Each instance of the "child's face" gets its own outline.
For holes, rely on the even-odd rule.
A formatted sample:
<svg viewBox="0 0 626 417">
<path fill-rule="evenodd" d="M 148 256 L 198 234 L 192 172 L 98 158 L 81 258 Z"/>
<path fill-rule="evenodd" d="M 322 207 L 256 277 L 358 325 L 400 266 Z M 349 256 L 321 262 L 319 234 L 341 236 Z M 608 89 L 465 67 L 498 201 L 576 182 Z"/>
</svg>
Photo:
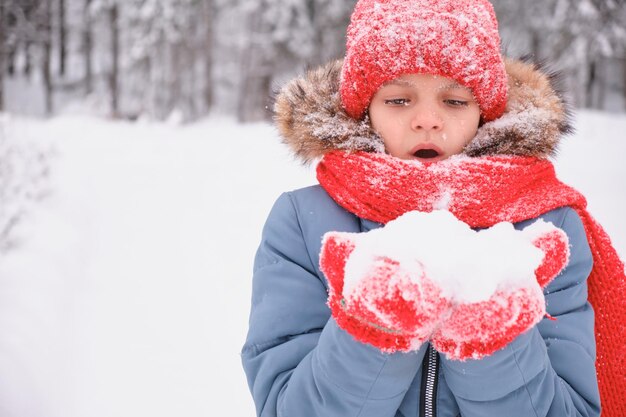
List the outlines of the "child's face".
<svg viewBox="0 0 626 417">
<path fill-rule="evenodd" d="M 382 137 L 388 154 L 403 159 L 415 159 L 427 162 L 433 162 L 444 159 L 461 152 L 464 147 L 476 134 L 480 119 L 480 110 L 470 90 L 460 85 L 452 79 L 446 77 L 427 74 L 405 74 L 383 85 L 373 97 L 369 107 L 369 115 L 374 130 Z"/>
</svg>

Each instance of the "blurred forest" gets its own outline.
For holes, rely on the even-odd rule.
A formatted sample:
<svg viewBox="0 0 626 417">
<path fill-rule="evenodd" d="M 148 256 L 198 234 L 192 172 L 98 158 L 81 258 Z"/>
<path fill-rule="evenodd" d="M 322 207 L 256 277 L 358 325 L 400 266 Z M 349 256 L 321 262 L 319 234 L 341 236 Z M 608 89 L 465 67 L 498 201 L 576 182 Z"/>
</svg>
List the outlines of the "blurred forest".
<svg viewBox="0 0 626 417">
<path fill-rule="evenodd" d="M 270 96 L 279 84 L 296 73 L 342 55 L 345 41 L 344 35 L 355 0 L 0 0 L 0 111 L 44 116 L 65 112 L 86 111 L 108 117 L 128 119 L 146 118 L 159 120 L 192 121 L 211 113 L 234 115 L 239 121 L 246 122 L 268 119 Z M 564 74 L 564 86 L 575 106 L 615 111 L 626 111 L 626 0 L 492 0 L 499 18 L 505 52 L 513 57 L 530 54 L 538 61 L 545 61 Z"/>
</svg>

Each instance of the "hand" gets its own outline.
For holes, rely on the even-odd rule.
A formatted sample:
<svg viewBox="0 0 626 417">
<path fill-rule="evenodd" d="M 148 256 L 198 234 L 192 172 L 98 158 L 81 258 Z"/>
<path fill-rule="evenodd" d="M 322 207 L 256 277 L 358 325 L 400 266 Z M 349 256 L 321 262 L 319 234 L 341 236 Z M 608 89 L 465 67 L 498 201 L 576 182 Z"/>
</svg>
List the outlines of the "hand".
<svg viewBox="0 0 626 417">
<path fill-rule="evenodd" d="M 417 350 L 431 335 L 449 311 L 451 306 L 450 300 L 444 297 L 438 285 L 428 277 L 419 266 L 411 271 L 401 267 L 400 263 L 384 256 L 375 257 L 369 260 L 367 265 L 361 265 L 364 272 L 355 284 L 345 282 L 346 263 L 356 247 L 355 234 L 332 232 L 325 235 L 320 258 L 320 267 L 329 280 L 329 297 L 328 301 L 332 314 L 339 326 L 348 332 L 359 341 L 373 345 L 386 352 Z"/>
<path fill-rule="evenodd" d="M 520 334 L 525 332 L 541 320 L 545 314 L 545 303 L 542 288 L 554 279 L 567 264 L 569 259 L 569 251 L 567 235 L 563 231 L 548 223 L 539 221 L 523 230 L 524 236 L 544 253 L 543 261 L 535 270 L 537 284 L 519 288 L 504 288 L 497 291 L 486 301 L 460 304 L 455 307 L 450 315 L 432 337 L 432 344 L 439 351 L 451 359 L 465 360 L 469 358 L 478 359 L 491 354 L 505 346 Z"/>
</svg>

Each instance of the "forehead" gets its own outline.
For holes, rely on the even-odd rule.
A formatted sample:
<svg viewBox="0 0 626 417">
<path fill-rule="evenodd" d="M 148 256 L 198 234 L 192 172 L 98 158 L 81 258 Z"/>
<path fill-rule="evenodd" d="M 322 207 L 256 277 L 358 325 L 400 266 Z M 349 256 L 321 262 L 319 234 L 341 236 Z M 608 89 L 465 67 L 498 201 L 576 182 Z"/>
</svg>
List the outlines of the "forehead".
<svg viewBox="0 0 626 417">
<path fill-rule="evenodd" d="M 413 73 L 411 74 L 405 74 L 384 83 L 381 88 L 389 86 L 412 87 L 422 88 L 427 87 L 433 87 L 439 89 L 451 90 L 460 89 L 469 91 L 469 89 L 461 85 L 455 80 L 451 78 L 438 75 Z"/>
</svg>

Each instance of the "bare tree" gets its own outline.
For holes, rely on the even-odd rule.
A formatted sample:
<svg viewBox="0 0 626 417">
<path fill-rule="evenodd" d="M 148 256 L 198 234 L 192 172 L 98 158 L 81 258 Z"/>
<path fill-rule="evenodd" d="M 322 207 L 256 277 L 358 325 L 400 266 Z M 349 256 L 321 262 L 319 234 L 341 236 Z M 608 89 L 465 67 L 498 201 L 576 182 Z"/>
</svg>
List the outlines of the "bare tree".
<svg viewBox="0 0 626 417">
<path fill-rule="evenodd" d="M 58 0 L 58 19 L 59 41 L 58 49 L 59 55 L 59 66 L 58 68 L 60 76 L 64 76 L 66 72 L 67 44 L 67 37 L 66 14 L 66 0 Z"/>
<path fill-rule="evenodd" d="M 15 59 L 20 48 L 24 60 L 23 69 L 23 75 L 30 76 L 33 66 L 33 48 L 42 43 L 45 36 L 45 29 L 43 12 L 45 8 L 44 0 L 13 0 L 5 3 L 8 8 L 8 16 L 7 27 L 12 32 L 12 39 L 8 54 L 9 68 L 9 74 L 14 76 L 15 70 Z"/>
<path fill-rule="evenodd" d="M 5 14 L 3 28 L 6 40 L 7 30 L 11 32 L 11 49 L 4 55 L 8 62 L 8 67 L 12 76 L 15 72 L 15 58 L 19 53 L 23 58 L 25 75 L 29 75 L 32 68 L 31 52 L 34 47 L 40 52 L 41 60 L 38 67 L 41 71 L 43 83 L 44 101 L 44 107 L 46 114 L 51 114 L 53 110 L 53 88 L 51 68 L 51 57 L 53 45 L 52 32 L 52 0 L 14 0 L 10 1 L 2 0 Z"/>
<path fill-rule="evenodd" d="M 52 31 L 51 27 L 52 15 L 52 6 L 51 4 L 52 0 L 44 0 L 43 19 L 42 23 L 44 36 L 43 41 L 44 56 L 42 70 L 45 92 L 45 111 L 47 115 L 51 115 L 53 111 L 53 96 L 52 73 L 51 54 L 52 56 Z"/>
<path fill-rule="evenodd" d="M 93 90 L 93 57 L 92 24 L 91 12 L 90 9 L 92 0 L 84 0 L 83 18 L 82 43 L 82 48 L 84 63 L 84 86 L 86 94 L 90 94 Z"/>
<path fill-rule="evenodd" d="M 204 21 L 206 25 L 205 32 L 205 38 L 204 47 L 200 50 L 204 53 L 205 71 L 205 86 L 203 95 L 204 103 L 206 110 L 210 110 L 213 104 L 214 96 L 214 91 L 212 77 L 211 77 L 214 64 L 213 61 L 213 51 L 215 46 L 214 37 L 214 28 L 216 21 L 217 7 L 214 0 L 205 0 L 203 3 L 203 9 Z"/>
<path fill-rule="evenodd" d="M 296 67 L 311 62 L 315 51 L 315 31 L 312 14 L 315 10 L 309 0 L 261 0 L 251 5 L 245 4 L 244 12 L 247 30 L 246 42 L 242 55 L 240 75 L 241 75 L 238 107 L 238 119 L 243 122 L 247 122 L 270 119 L 271 115 L 269 108 L 272 84 L 276 76 L 291 71 Z"/>
<path fill-rule="evenodd" d="M 339 57 L 343 55 L 345 51 L 345 32 L 349 22 L 351 12 L 357 0 L 307 0 L 307 5 L 311 18 L 312 24 L 314 28 L 313 34 L 314 38 L 314 49 L 311 56 L 306 60 L 307 65 L 315 66 Z"/>
<path fill-rule="evenodd" d="M 621 87 L 622 85 L 623 104 L 624 104 L 623 108 L 626 112 L 626 40 L 621 45 L 619 52 L 621 53 L 621 58 L 622 78 Z M 626 21 L 626 7 L 622 7 L 621 11 L 617 17 L 622 22 Z"/>
<path fill-rule="evenodd" d="M 594 96 L 593 91 L 597 81 L 597 66 L 595 60 L 590 60 L 587 65 L 588 66 L 587 75 L 587 81 L 585 87 L 585 97 L 586 101 L 585 103 L 585 107 L 590 108 L 594 107 Z"/>
<path fill-rule="evenodd" d="M 118 4 L 114 2 L 110 6 L 108 10 L 108 14 L 111 37 L 111 69 L 109 75 L 109 84 L 110 94 L 111 112 L 114 118 L 119 116 L 119 69 L 120 47 L 119 15 L 118 12 Z"/>
<path fill-rule="evenodd" d="M 249 122 L 263 120 L 267 120 L 271 114 L 268 110 L 273 68 L 272 63 L 272 56 L 263 47 L 263 42 L 267 42 L 267 38 L 262 39 L 264 27 L 262 17 L 259 13 L 252 13 L 247 16 L 249 32 L 247 39 L 247 46 L 242 55 L 240 71 L 240 90 L 238 94 L 238 100 L 237 117 L 240 122 Z"/>
<path fill-rule="evenodd" d="M 5 5 L 4 0 L 0 0 L 0 112 L 4 111 L 4 88 L 5 62 L 5 53 L 6 49 L 5 44 L 5 30 L 6 26 L 5 15 Z"/>
</svg>

